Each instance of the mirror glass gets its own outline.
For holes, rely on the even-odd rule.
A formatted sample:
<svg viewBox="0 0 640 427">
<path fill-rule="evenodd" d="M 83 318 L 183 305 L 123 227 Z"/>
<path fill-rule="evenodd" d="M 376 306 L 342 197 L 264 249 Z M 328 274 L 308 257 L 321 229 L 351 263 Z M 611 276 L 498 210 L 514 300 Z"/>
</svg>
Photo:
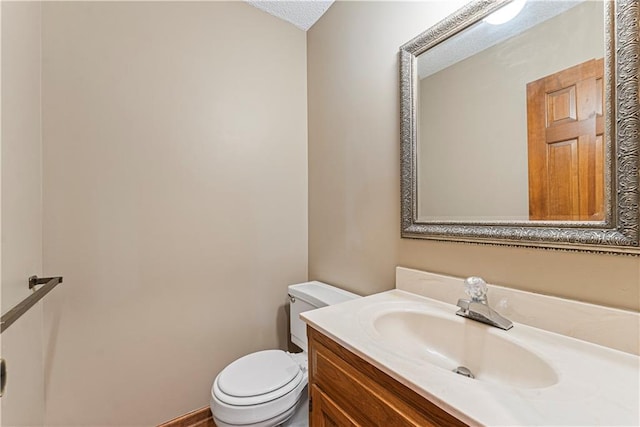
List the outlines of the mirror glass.
<svg viewBox="0 0 640 427">
<path fill-rule="evenodd" d="M 508 5 L 416 56 L 415 100 L 416 166 L 416 222 L 449 221 L 546 221 L 606 221 L 609 192 L 605 190 L 608 179 L 605 126 L 604 120 L 606 89 L 604 82 L 605 34 L 605 9 L 602 1 L 533 1 L 515 0 Z M 510 7 L 513 17 L 505 22 L 497 14 L 507 12 Z"/>
</svg>

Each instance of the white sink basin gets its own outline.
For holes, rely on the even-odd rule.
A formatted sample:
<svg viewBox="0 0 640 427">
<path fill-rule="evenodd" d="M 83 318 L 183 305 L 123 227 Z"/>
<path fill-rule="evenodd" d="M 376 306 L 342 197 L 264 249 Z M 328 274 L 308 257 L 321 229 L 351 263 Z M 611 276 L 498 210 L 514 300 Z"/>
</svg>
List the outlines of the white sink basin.
<svg viewBox="0 0 640 427">
<path fill-rule="evenodd" d="M 509 332 L 451 314 L 446 316 L 428 308 L 423 304 L 418 307 L 408 302 L 392 308 L 373 307 L 363 311 L 363 324 L 376 341 L 399 356 L 417 362 L 427 362 L 451 372 L 461 366 L 469 369 L 477 381 L 485 381 L 520 388 L 539 388 L 551 386 L 558 381 L 558 376 L 552 367 L 541 357 L 509 339 Z"/>
</svg>

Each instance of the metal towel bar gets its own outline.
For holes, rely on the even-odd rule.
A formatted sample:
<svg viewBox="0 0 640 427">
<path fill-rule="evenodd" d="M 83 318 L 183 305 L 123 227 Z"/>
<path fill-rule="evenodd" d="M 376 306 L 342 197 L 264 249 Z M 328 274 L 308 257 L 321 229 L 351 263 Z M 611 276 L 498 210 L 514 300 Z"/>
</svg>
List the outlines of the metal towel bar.
<svg viewBox="0 0 640 427">
<path fill-rule="evenodd" d="M 36 285 L 44 285 L 43 287 L 37 290 L 14 307 L 5 314 L 1 316 L 0 323 L 0 333 L 4 332 L 4 331 L 34 305 L 55 287 L 63 281 L 63 277 L 57 277 L 39 278 L 36 276 L 32 276 L 28 279 L 29 289 L 33 289 Z"/>
</svg>

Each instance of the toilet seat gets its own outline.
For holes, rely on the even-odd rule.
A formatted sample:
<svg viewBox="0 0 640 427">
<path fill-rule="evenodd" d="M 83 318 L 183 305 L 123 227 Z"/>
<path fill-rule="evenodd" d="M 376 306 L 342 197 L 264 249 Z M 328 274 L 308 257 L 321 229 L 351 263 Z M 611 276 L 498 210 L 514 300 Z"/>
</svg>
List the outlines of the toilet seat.
<svg viewBox="0 0 640 427">
<path fill-rule="evenodd" d="M 215 380 L 212 390 L 213 395 L 222 402 L 228 405 L 237 406 L 249 406 L 258 405 L 275 400 L 284 396 L 297 388 L 302 381 L 304 376 L 300 370 L 294 379 L 281 388 L 270 392 L 254 396 L 242 397 L 233 396 L 226 394 L 220 389 L 219 382 Z"/>
<path fill-rule="evenodd" d="M 267 350 L 250 354 L 239 359 L 227 366 L 216 378 L 213 385 L 211 395 L 211 405 L 214 416 L 220 422 L 234 425 L 253 424 L 265 422 L 271 419 L 287 419 L 299 400 L 301 394 L 308 382 L 306 367 L 299 364 L 300 356 L 290 354 L 280 350 Z"/>
<path fill-rule="evenodd" d="M 235 361 L 222 370 L 214 382 L 214 394 L 222 401 L 229 404 L 244 406 L 260 404 L 276 399 L 288 393 L 296 387 L 302 379 L 303 375 L 299 365 L 288 354 L 281 350 L 266 350 L 249 354 Z"/>
</svg>

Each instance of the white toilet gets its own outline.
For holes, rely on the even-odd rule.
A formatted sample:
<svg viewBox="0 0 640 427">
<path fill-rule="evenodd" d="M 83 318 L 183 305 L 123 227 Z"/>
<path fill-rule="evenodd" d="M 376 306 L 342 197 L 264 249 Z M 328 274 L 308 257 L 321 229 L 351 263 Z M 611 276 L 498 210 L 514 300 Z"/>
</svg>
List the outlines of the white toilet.
<svg viewBox="0 0 640 427">
<path fill-rule="evenodd" d="M 302 312 L 338 303 L 359 297 L 357 295 L 317 281 L 313 281 L 289 286 L 290 324 L 291 341 L 304 350 L 302 353 L 291 353 L 280 350 L 268 350 L 252 353 L 236 360 L 223 369 L 214 380 L 211 392 L 211 409 L 216 425 L 220 427 L 250 426 L 255 427 L 271 427 L 280 425 L 295 426 L 306 426 L 308 418 L 308 402 L 306 389 L 308 381 L 307 364 L 307 348 L 306 325 L 298 316 Z"/>
</svg>

